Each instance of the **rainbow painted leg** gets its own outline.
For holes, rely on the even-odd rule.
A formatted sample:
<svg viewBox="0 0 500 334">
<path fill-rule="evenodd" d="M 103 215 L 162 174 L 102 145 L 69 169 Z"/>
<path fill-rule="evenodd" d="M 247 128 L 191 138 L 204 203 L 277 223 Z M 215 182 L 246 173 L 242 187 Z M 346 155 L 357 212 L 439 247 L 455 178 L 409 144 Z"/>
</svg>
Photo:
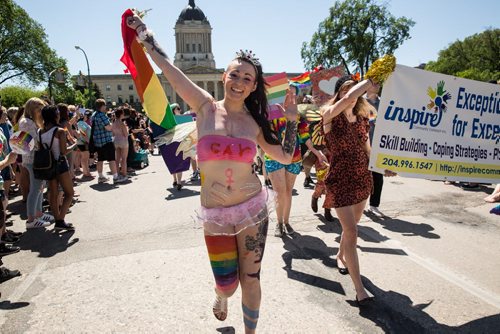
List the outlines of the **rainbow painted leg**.
<svg viewBox="0 0 500 334">
<path fill-rule="evenodd" d="M 205 240 L 215 280 L 216 286 L 215 290 L 216 296 L 213 306 L 213 312 L 215 317 L 221 321 L 225 320 L 227 316 L 227 298 L 231 296 L 234 293 L 238 286 L 238 254 L 236 240 L 236 236 L 215 236 L 205 235 Z"/>
</svg>

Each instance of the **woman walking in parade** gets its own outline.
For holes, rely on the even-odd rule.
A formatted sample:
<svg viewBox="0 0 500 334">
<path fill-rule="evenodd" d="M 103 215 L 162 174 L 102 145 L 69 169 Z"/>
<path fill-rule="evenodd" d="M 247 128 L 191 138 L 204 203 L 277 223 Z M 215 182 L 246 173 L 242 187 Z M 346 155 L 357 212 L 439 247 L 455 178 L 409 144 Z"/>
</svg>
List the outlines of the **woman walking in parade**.
<svg viewBox="0 0 500 334">
<path fill-rule="evenodd" d="M 372 191 L 372 177 L 368 167 L 370 147 L 368 139 L 369 123 L 369 111 L 370 107 L 362 96 L 373 84 L 371 80 L 365 80 L 359 83 L 350 76 L 346 76 L 339 79 L 336 84 L 334 97 L 322 108 L 323 128 L 325 133 L 326 145 L 331 154 L 330 167 L 325 183 L 327 191 L 324 207 L 328 208 L 334 207 L 342 227 L 342 232 L 339 250 L 337 256 L 337 262 L 340 274 L 350 274 L 356 290 L 356 300 L 359 306 L 367 304 L 374 298 L 369 296 L 361 280 L 357 250 L 357 227 L 364 209 L 366 202 Z"/>
<path fill-rule="evenodd" d="M 199 87 L 188 78 L 173 64 L 139 16 L 129 10 L 123 15 L 130 30 L 135 32 L 151 57 L 180 97 L 196 112 L 198 137 L 197 151 L 202 184 L 198 217 L 203 224 L 206 244 L 215 280 L 215 299 L 212 310 L 217 319 L 226 320 L 228 310 L 228 299 L 241 283 L 243 319 L 246 333 L 254 333 L 258 322 L 261 298 L 260 273 L 268 226 L 268 206 L 272 198 L 255 173 L 252 166 L 257 144 L 274 159 L 284 164 L 290 164 L 293 155 L 297 133 L 297 108 L 293 93 L 288 93 L 286 107 L 287 126 L 282 146 L 270 129 L 267 119 L 267 101 L 261 63 L 251 52 L 239 51 L 222 76 L 225 96 L 223 100 L 216 102 L 209 93 Z"/>
</svg>

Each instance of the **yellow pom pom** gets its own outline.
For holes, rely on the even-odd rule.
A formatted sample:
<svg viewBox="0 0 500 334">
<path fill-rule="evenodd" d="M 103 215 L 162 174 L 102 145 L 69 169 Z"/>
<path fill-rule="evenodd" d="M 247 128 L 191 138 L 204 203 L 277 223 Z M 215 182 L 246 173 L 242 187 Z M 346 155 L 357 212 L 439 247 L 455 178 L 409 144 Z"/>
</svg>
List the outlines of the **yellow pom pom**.
<svg viewBox="0 0 500 334">
<path fill-rule="evenodd" d="M 396 58 L 392 55 L 386 55 L 374 61 L 365 75 L 365 79 L 369 79 L 373 80 L 377 84 L 381 83 L 386 80 L 391 73 L 395 70 L 396 64 Z"/>
</svg>

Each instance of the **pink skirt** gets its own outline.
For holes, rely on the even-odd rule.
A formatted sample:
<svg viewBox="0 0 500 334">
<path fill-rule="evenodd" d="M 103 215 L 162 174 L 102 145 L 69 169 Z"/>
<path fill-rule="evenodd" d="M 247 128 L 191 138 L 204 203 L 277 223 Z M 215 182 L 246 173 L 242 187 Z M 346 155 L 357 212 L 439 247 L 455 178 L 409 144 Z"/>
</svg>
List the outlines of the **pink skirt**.
<svg viewBox="0 0 500 334">
<path fill-rule="evenodd" d="M 206 232 L 211 235 L 235 235 L 239 233 L 250 226 L 254 226 L 268 219 L 270 212 L 276 207 L 276 199 L 275 192 L 264 187 L 259 193 L 245 202 L 229 207 L 206 208 L 202 206 L 195 211 L 198 222 L 202 223 Z"/>
</svg>

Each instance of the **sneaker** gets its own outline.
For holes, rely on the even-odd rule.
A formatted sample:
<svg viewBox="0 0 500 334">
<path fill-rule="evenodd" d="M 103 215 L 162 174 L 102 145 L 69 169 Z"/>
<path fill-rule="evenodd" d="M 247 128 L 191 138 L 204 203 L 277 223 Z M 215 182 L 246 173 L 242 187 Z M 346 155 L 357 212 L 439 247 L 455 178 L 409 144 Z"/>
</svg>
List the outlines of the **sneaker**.
<svg viewBox="0 0 500 334">
<path fill-rule="evenodd" d="M 368 210 L 368 212 L 369 212 L 377 216 L 378 217 L 382 217 L 385 215 L 377 208 L 379 207 L 371 206 L 370 206 Z"/>
<path fill-rule="evenodd" d="M 331 211 L 330 209 L 326 209 L 325 207 L 324 212 L 324 217 L 327 221 L 332 222 L 334 221 L 334 217 L 332 216 Z"/>
<path fill-rule="evenodd" d="M 20 248 L 16 246 L 14 246 L 8 245 L 4 243 L 0 243 L 0 257 L 10 255 L 16 253 L 20 251 Z"/>
<path fill-rule="evenodd" d="M 277 237 L 281 238 L 283 235 L 283 224 L 277 223 L 275 229 L 274 236 Z"/>
<path fill-rule="evenodd" d="M 52 224 L 49 222 L 43 221 L 36 219 L 35 219 L 31 222 L 26 222 L 26 229 L 39 228 L 43 228 L 48 226 Z"/>
<path fill-rule="evenodd" d="M 98 184 L 101 184 L 109 181 L 109 179 L 107 177 L 103 176 L 99 176 L 98 179 Z"/>
<path fill-rule="evenodd" d="M 195 173 L 194 171 L 190 178 L 191 181 L 195 181 L 199 179 L 199 171 L 195 171 Z"/>
<path fill-rule="evenodd" d="M 119 175 L 115 178 L 113 178 L 113 182 L 114 184 L 121 183 L 122 183 L 128 180 L 128 178 L 122 175 Z"/>
<path fill-rule="evenodd" d="M 60 222 L 56 222 L 54 228 L 55 230 L 60 231 L 60 230 L 73 231 L 75 230 L 74 226 L 70 223 L 68 223 L 64 221 Z"/>
<path fill-rule="evenodd" d="M 42 216 L 36 218 L 38 219 L 38 220 L 51 223 L 52 224 L 55 220 L 54 216 L 50 214 L 46 213 L 43 213 Z"/>
<path fill-rule="evenodd" d="M 284 224 L 284 229 L 286 233 L 286 234 L 290 235 L 293 235 L 295 232 L 291 225 L 289 224 Z"/>
<path fill-rule="evenodd" d="M 176 188 L 179 192 L 181 190 L 183 186 L 182 183 L 178 183 L 176 187 Z"/>
<path fill-rule="evenodd" d="M 0 268 L 0 283 L 4 282 L 18 276 L 21 276 L 21 274 L 19 270 L 10 270 L 4 267 Z"/>
<path fill-rule="evenodd" d="M 20 238 L 11 234 L 7 232 L 1 236 L 1 241 L 5 242 L 6 243 L 14 244 L 19 242 Z"/>
<path fill-rule="evenodd" d="M 314 213 L 317 213 L 318 209 L 318 198 L 312 197 L 311 200 L 311 208 Z"/>
</svg>

